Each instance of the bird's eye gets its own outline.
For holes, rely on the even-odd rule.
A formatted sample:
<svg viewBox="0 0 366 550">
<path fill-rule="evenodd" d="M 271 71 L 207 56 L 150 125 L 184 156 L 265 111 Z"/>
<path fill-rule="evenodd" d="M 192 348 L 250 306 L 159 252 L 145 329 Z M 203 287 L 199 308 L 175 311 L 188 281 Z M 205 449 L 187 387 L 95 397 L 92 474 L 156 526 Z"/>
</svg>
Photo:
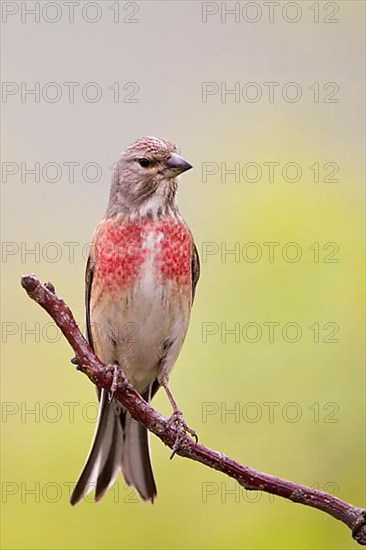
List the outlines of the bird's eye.
<svg viewBox="0 0 366 550">
<path fill-rule="evenodd" d="M 138 159 L 138 163 L 139 163 L 141 167 L 148 167 L 150 164 L 150 160 L 146 158 L 140 158 Z"/>
</svg>

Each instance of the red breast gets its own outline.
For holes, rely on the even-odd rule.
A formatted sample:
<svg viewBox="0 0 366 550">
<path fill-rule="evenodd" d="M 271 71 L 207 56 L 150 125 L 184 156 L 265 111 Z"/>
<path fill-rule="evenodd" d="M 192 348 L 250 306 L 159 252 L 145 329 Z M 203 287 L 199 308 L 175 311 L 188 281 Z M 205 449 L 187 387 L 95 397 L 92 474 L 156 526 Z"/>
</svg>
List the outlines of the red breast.
<svg viewBox="0 0 366 550">
<path fill-rule="evenodd" d="M 158 220 L 120 221 L 113 219 L 104 220 L 98 228 L 95 236 L 92 254 L 95 262 L 95 270 L 94 277 L 101 282 L 111 290 L 133 285 L 140 274 L 143 264 L 153 256 L 152 275 L 162 282 L 166 279 L 173 281 L 178 285 L 191 285 L 191 275 L 192 237 L 188 228 L 184 223 L 171 217 Z"/>
</svg>

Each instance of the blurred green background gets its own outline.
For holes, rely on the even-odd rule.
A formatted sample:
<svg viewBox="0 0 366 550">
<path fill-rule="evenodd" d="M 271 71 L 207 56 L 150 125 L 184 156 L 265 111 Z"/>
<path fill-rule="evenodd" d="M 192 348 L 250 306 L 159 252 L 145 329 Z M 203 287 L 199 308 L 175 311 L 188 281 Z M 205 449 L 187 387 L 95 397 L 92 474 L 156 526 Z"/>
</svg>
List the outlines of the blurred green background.
<svg viewBox="0 0 366 550">
<path fill-rule="evenodd" d="M 2 547 L 8 549 L 220 548 L 225 549 L 332 549 L 357 548 L 346 527 L 320 512 L 259 493 L 247 494 L 219 473 L 178 457 L 169 462 L 169 451 L 154 436 L 151 441 L 158 493 L 155 505 L 141 503 L 121 481 L 97 506 L 90 499 L 73 509 L 68 503 L 70 488 L 79 475 L 92 438 L 96 408 L 94 387 L 68 363 L 72 351 L 52 328 L 46 314 L 26 297 L 18 282 L 23 273 L 34 272 L 44 280 L 50 280 L 83 325 L 84 261 L 82 251 L 104 211 L 109 191 L 110 167 L 128 143 L 146 134 L 173 139 L 195 168 L 181 178 L 179 208 L 195 234 L 202 261 L 202 272 L 187 338 L 170 383 L 188 423 L 196 429 L 202 442 L 252 467 L 332 492 L 358 506 L 364 505 L 365 422 L 363 233 L 364 127 L 364 2 L 356 2 L 280 2 L 270 23 L 269 7 L 261 2 L 241 2 L 239 15 L 225 15 L 225 4 L 210 2 L 105 2 L 82 14 L 85 2 L 76 7 L 73 24 L 62 1 L 60 20 L 55 7 L 41 13 L 39 22 L 21 12 L 23 4 L 31 10 L 35 2 L 7 2 L 19 10 L 3 19 L 3 81 L 29 87 L 57 82 L 63 96 L 55 103 L 15 93 L 3 99 L 2 268 Z M 258 163 L 263 174 L 256 183 L 253 173 L 223 176 L 223 168 L 231 169 L 237 164 Z M 58 181 L 52 168 L 37 180 L 23 169 L 57 162 L 62 172 Z M 87 102 L 80 89 L 94 81 L 104 93 L 98 102 Z M 94 183 L 92 168 L 85 178 L 80 169 L 91 161 L 101 166 L 102 176 Z M 302 176 L 296 183 L 291 169 L 283 178 L 282 169 L 288 162 L 299 164 Z M 79 82 L 73 104 L 67 100 L 65 82 Z M 163 395 L 158 395 L 153 404 L 167 415 L 170 410 Z M 220 95 L 220 90 L 233 89 L 237 81 L 242 95 Z M 278 162 L 273 182 L 269 179 L 268 162 Z M 203 82 L 210 82 L 213 94 L 202 98 Z M 65 163 L 78 162 L 72 182 Z M 266 82 L 278 82 L 270 102 Z M 279 243 L 270 262 L 268 242 Z M 319 182 L 314 181 L 314 163 L 319 163 Z M 263 96 L 257 102 L 249 101 L 259 89 Z M 268 323 L 278 323 L 270 339 Z M 121 101 L 113 101 L 117 83 Z M 203 178 L 208 165 L 215 174 Z M 241 255 L 224 254 L 235 248 Z M 291 263 L 296 250 L 302 257 Z M 290 101 L 300 90 L 301 99 Z M 236 334 L 224 333 L 236 327 Z"/>
</svg>

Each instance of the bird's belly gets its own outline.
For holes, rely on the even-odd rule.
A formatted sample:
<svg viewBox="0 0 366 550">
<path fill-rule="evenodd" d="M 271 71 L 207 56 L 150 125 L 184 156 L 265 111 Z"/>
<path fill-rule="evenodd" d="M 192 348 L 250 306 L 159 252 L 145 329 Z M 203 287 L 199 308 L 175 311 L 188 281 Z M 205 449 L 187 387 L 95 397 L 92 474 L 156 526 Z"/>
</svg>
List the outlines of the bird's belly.
<svg viewBox="0 0 366 550">
<path fill-rule="evenodd" d="M 107 288 L 101 291 L 98 301 L 91 310 L 91 316 L 93 340 L 97 354 L 104 363 L 116 362 L 123 367 L 130 381 L 137 391 L 142 393 L 159 374 L 161 368 L 167 365 L 169 370 L 172 368 L 182 346 L 188 325 L 190 309 L 190 285 L 177 285 L 174 280 L 162 280 L 154 276 L 152 266 L 154 259 L 150 257 L 143 264 L 138 278 L 131 287 L 112 292 Z M 162 358 L 168 341 L 171 345 L 163 365 Z M 100 337 L 94 338 L 95 327 L 99 329 Z"/>
</svg>

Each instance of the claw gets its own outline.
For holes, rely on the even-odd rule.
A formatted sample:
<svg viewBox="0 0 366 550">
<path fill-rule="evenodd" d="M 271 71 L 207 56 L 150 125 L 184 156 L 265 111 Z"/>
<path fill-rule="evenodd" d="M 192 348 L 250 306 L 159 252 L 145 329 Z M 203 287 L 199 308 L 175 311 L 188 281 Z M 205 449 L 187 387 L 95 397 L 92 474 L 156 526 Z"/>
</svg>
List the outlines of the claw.
<svg viewBox="0 0 366 550">
<path fill-rule="evenodd" d="M 109 401 L 110 403 L 113 399 L 113 398 L 118 386 L 118 378 L 119 370 L 117 365 L 113 365 L 113 378 L 111 386 L 109 393 Z"/>
<path fill-rule="evenodd" d="M 184 419 L 183 415 L 181 411 L 177 409 L 172 414 L 168 421 L 168 428 L 174 424 L 179 431 L 182 432 L 183 431 L 189 434 L 195 439 L 196 443 L 198 442 L 198 437 L 196 432 L 191 428 L 187 424 Z M 184 434 L 180 433 L 177 436 L 172 449 L 173 451 L 170 457 L 171 460 L 180 448 L 182 443 L 184 439 Z"/>
<path fill-rule="evenodd" d="M 173 408 L 173 413 L 169 419 L 167 428 L 168 428 L 175 424 L 175 427 L 181 432 L 177 436 L 173 446 L 173 452 L 169 459 L 172 459 L 181 446 L 181 444 L 184 439 L 183 431 L 187 433 L 194 438 L 196 443 L 198 442 L 198 437 L 196 432 L 186 424 L 182 413 L 178 407 L 177 403 L 174 398 L 168 386 L 167 381 L 162 380 L 160 383 L 164 389 Z"/>
<path fill-rule="evenodd" d="M 50 282 L 45 282 L 47 283 L 44 283 L 45 288 L 51 292 L 51 293 L 55 294 L 55 289 L 54 285 Z"/>
</svg>

